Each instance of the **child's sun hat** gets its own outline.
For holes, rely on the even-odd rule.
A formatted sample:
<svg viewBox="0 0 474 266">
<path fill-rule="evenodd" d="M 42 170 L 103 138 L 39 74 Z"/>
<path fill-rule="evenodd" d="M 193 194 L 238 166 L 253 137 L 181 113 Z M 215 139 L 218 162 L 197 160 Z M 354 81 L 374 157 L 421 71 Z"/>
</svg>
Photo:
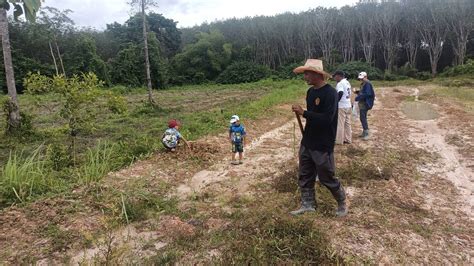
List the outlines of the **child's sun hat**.
<svg viewBox="0 0 474 266">
<path fill-rule="evenodd" d="M 173 119 L 168 122 L 168 127 L 170 128 L 174 128 L 179 124 L 177 120 Z"/>
<path fill-rule="evenodd" d="M 230 120 L 231 125 L 232 124 L 240 120 L 239 117 L 240 116 L 234 115 L 233 115 Z"/>
</svg>

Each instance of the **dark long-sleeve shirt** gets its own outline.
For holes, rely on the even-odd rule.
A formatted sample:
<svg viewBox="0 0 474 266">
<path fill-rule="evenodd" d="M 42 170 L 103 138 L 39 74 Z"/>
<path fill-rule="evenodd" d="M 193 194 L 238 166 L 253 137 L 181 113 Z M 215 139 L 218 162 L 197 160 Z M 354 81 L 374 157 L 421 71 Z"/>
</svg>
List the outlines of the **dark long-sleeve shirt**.
<svg viewBox="0 0 474 266">
<path fill-rule="evenodd" d="M 364 83 L 358 95 L 355 99 L 357 101 L 365 103 L 366 106 L 369 110 L 373 108 L 374 103 L 375 93 L 372 85 L 369 81 Z"/>
<path fill-rule="evenodd" d="M 302 145 L 311 150 L 316 150 L 326 152 L 333 152 L 337 130 L 338 110 L 338 93 L 331 85 L 327 84 L 319 89 L 312 87 L 308 89 L 306 98 L 307 104 L 307 111 L 304 112 L 303 117 L 306 118 L 306 123 L 305 130 L 302 141 Z"/>
</svg>

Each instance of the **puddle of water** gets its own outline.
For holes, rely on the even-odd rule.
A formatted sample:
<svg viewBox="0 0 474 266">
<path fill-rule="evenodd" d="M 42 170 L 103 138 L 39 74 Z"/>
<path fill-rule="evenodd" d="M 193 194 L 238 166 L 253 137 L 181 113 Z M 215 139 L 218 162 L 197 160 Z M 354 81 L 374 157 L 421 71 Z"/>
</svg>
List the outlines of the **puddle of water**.
<svg viewBox="0 0 474 266">
<path fill-rule="evenodd" d="M 413 101 L 415 102 L 403 102 L 401 107 L 402 111 L 408 118 L 416 120 L 432 120 L 438 118 L 438 114 L 434 108 L 433 109 L 432 105 L 427 103 L 418 101 Z"/>
</svg>

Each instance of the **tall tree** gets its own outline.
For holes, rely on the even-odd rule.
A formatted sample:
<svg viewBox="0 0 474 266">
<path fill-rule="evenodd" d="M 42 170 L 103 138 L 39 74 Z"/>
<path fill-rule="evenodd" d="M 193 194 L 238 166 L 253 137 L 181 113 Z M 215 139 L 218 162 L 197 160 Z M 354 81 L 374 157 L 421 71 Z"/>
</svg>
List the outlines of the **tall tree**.
<svg viewBox="0 0 474 266">
<path fill-rule="evenodd" d="M 232 45 L 226 41 L 222 33 L 216 30 L 214 30 L 209 33 L 199 33 L 198 40 L 195 44 L 190 44 L 185 47 L 182 53 L 177 54 L 173 61 L 174 61 L 174 67 L 176 72 L 185 79 L 188 78 L 187 82 L 199 83 L 216 78 L 229 64 L 232 56 Z"/>
<path fill-rule="evenodd" d="M 323 54 L 324 59 L 330 65 L 334 65 L 334 59 L 332 55 L 332 50 L 334 49 L 336 42 L 336 38 L 338 18 L 338 13 L 337 9 L 333 8 L 328 9 L 324 8 L 318 8 L 313 11 L 313 25 L 311 28 L 315 31 L 315 35 Z"/>
<path fill-rule="evenodd" d="M 386 70 L 391 71 L 393 70 L 398 49 L 399 49 L 400 23 L 402 16 L 401 8 L 399 3 L 394 0 L 385 0 L 380 3 L 376 12 L 377 16 L 377 22 L 375 28 L 377 32 L 378 37 L 382 47 L 383 55 L 385 62 Z"/>
<path fill-rule="evenodd" d="M 348 6 L 343 6 L 340 10 L 339 14 L 341 23 L 339 25 L 339 33 L 341 34 L 339 40 L 341 48 L 341 53 L 343 58 L 343 62 L 346 63 L 355 60 L 356 37 L 355 39 L 356 25 L 356 20 L 355 13 L 352 7 Z"/>
<path fill-rule="evenodd" d="M 418 12 L 416 19 L 416 28 L 421 37 L 422 42 L 422 46 L 428 53 L 430 61 L 432 76 L 436 76 L 438 72 L 438 62 L 441 56 L 449 29 L 447 25 L 447 14 L 444 1 L 438 0 L 429 0 L 417 2 L 415 7 Z"/>
<path fill-rule="evenodd" d="M 421 43 L 419 32 L 413 29 L 416 22 L 417 10 L 412 8 L 411 2 L 405 0 L 401 2 L 401 9 L 404 10 L 404 15 L 400 23 L 401 31 L 401 43 L 406 52 L 407 60 L 410 67 L 416 69 L 417 67 L 417 59 L 418 53 Z"/>
<path fill-rule="evenodd" d="M 14 7 L 14 17 L 16 19 L 24 13 L 27 21 L 34 21 L 36 17 L 36 14 L 41 5 L 41 0 L 1 0 L 0 5 L 0 32 L 2 36 L 2 43 L 4 62 L 9 99 L 7 103 L 8 114 L 7 129 L 7 133 L 13 133 L 19 130 L 21 123 L 20 107 L 19 107 L 15 82 L 10 43 L 9 34 L 7 12 L 12 4 Z"/>
<path fill-rule="evenodd" d="M 358 35 L 359 33 L 359 40 L 366 62 L 373 65 L 374 56 L 374 52 L 375 46 L 377 39 L 377 34 L 375 26 L 377 22 L 375 21 L 376 15 L 377 3 L 369 0 L 370 1 L 362 1 L 357 4 L 355 8 L 357 13 L 359 28 Z"/>
<path fill-rule="evenodd" d="M 140 7 L 142 19 L 142 27 L 144 47 L 145 67 L 146 77 L 148 92 L 148 98 L 150 105 L 155 106 L 157 105 L 153 98 L 152 91 L 152 85 L 150 69 L 150 63 L 148 47 L 148 33 L 147 26 L 146 9 L 150 6 L 156 6 L 157 4 L 155 0 L 132 0 L 131 5 L 139 5 Z"/>
<path fill-rule="evenodd" d="M 451 38 L 450 38 L 455 56 L 454 65 L 460 65 L 464 64 L 465 54 L 466 56 L 467 45 L 469 40 L 469 36 L 474 29 L 474 1 L 470 0 L 458 0 L 451 3 L 448 12 L 448 16 L 447 20 L 448 22 L 449 28 L 452 34 Z"/>
</svg>

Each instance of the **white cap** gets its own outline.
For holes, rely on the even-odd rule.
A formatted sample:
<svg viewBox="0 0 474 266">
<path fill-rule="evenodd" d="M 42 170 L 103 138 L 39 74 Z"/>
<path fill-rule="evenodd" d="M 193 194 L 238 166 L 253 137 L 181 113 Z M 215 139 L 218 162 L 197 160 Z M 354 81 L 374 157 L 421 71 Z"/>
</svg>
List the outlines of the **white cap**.
<svg viewBox="0 0 474 266">
<path fill-rule="evenodd" d="M 358 76 L 358 79 L 362 79 L 367 77 L 367 73 L 365 72 L 360 72 Z"/>
<path fill-rule="evenodd" d="M 240 120 L 239 117 L 240 116 L 234 115 L 233 115 L 230 120 L 231 125 L 232 124 L 235 123 L 235 122 Z"/>
</svg>

